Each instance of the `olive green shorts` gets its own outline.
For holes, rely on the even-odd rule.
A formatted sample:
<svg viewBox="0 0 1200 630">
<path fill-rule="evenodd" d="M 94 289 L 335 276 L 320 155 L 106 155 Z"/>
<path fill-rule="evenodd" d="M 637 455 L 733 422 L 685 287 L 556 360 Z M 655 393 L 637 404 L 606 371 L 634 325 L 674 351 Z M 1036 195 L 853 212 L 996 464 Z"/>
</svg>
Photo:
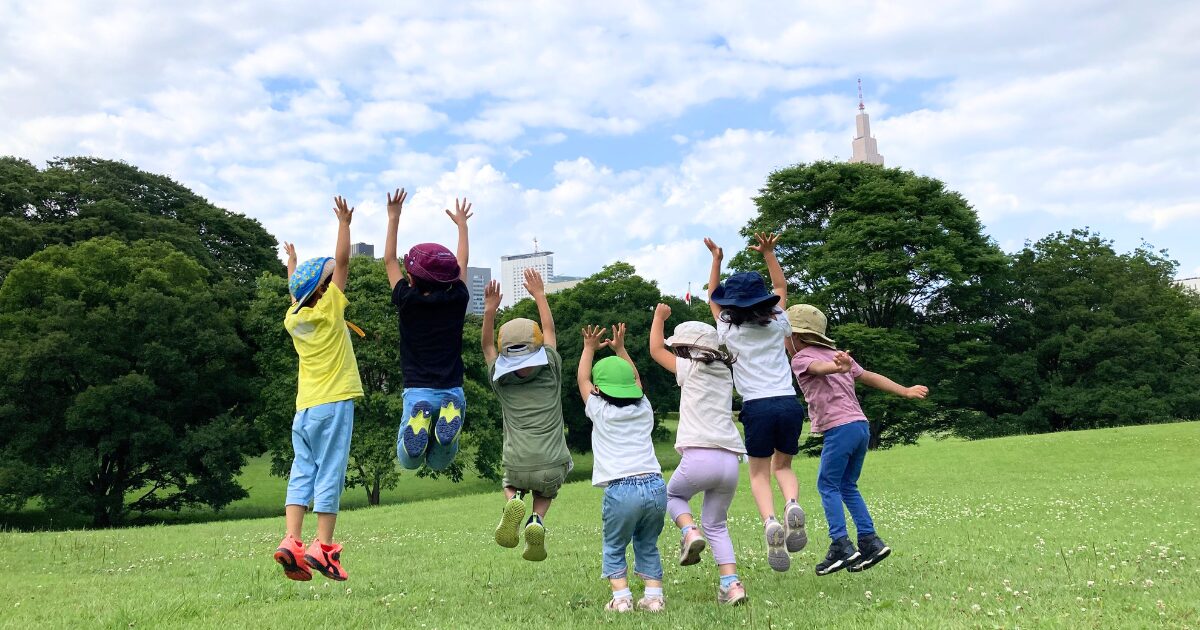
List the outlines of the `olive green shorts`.
<svg viewBox="0 0 1200 630">
<path fill-rule="evenodd" d="M 527 471 L 514 471 L 506 469 L 502 482 L 504 486 L 532 492 L 535 496 L 550 499 L 556 498 L 559 490 L 569 473 L 573 468 L 573 461 L 562 465 L 546 469 Z"/>
</svg>

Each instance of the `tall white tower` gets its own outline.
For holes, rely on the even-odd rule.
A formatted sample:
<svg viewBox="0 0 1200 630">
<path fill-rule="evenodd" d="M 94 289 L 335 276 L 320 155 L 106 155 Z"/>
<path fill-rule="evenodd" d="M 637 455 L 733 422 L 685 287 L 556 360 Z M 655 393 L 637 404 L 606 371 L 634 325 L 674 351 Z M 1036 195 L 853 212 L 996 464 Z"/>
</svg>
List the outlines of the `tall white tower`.
<svg viewBox="0 0 1200 630">
<path fill-rule="evenodd" d="M 863 163 L 884 165 L 884 158 L 878 152 L 876 139 L 871 136 L 869 118 L 865 110 L 862 93 L 861 78 L 858 78 L 858 89 L 860 101 L 858 106 L 859 112 L 856 117 L 856 129 L 857 135 L 852 142 L 852 152 L 851 163 Z"/>
<path fill-rule="evenodd" d="M 542 275 L 544 283 L 550 283 L 554 280 L 553 252 L 538 251 L 537 240 L 534 240 L 534 252 L 525 254 L 509 255 L 501 256 L 501 274 L 500 279 L 503 296 L 502 305 L 506 307 L 531 296 L 524 288 L 524 270 L 529 267 L 536 270 Z"/>
</svg>

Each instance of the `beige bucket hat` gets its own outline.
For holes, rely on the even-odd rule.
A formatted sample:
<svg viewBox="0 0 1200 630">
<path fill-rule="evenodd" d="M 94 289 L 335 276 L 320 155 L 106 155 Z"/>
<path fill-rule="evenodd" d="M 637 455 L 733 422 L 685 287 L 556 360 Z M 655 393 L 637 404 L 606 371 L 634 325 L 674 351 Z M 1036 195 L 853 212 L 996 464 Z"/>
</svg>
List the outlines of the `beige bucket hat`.
<svg viewBox="0 0 1200 630">
<path fill-rule="evenodd" d="M 807 304 L 798 304 L 787 308 L 786 313 L 792 332 L 800 334 L 802 339 L 807 343 L 822 346 L 836 350 L 836 345 L 834 341 L 826 336 L 827 324 L 827 318 L 819 309 Z"/>
</svg>

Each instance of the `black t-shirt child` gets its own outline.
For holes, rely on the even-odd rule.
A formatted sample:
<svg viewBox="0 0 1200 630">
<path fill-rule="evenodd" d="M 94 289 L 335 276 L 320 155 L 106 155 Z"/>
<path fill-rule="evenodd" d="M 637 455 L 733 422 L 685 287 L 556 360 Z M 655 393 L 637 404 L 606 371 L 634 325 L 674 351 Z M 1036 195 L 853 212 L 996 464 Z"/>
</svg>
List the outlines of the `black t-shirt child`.
<svg viewBox="0 0 1200 630">
<path fill-rule="evenodd" d="M 466 310 L 469 300 L 469 292 L 463 280 L 455 280 L 447 288 L 436 290 L 427 295 L 410 285 L 407 280 L 401 279 L 394 287 L 392 301 L 398 312 L 401 360 L 405 388 L 423 388 L 446 389 L 461 387 L 463 383 L 462 338 Z"/>
</svg>

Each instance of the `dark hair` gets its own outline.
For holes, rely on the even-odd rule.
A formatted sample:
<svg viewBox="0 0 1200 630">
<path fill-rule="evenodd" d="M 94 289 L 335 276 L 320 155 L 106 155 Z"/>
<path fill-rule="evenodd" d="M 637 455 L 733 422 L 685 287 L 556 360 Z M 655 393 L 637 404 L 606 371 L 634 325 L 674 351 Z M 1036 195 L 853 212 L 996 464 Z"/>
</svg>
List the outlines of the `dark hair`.
<svg viewBox="0 0 1200 630">
<path fill-rule="evenodd" d="M 737 359 L 727 352 L 694 346 L 680 345 L 672 347 L 674 354 L 678 357 L 687 359 L 706 364 L 710 364 L 714 362 L 719 362 L 724 364 L 728 367 L 733 365 Z"/>
<path fill-rule="evenodd" d="M 410 273 L 410 277 L 412 281 L 414 288 L 423 293 L 431 293 L 439 291 L 444 291 L 450 288 L 452 283 L 434 281 L 419 277 Z"/>
<path fill-rule="evenodd" d="M 769 299 L 758 304 L 748 307 L 729 306 L 723 307 L 720 316 L 721 320 L 735 326 L 740 326 L 749 323 L 765 326 L 773 319 L 774 311 L 776 304 Z"/>
<path fill-rule="evenodd" d="M 320 293 L 322 289 L 327 289 L 332 280 L 332 274 L 330 277 L 326 278 L 324 282 L 308 297 L 302 305 L 302 307 L 306 307 L 310 308 L 314 307 L 319 298 L 318 293 Z"/>
<path fill-rule="evenodd" d="M 638 397 L 634 398 L 630 397 L 615 397 L 607 394 L 597 388 L 597 394 L 606 402 L 617 407 L 624 407 L 636 405 L 641 402 L 643 397 Z"/>
</svg>

